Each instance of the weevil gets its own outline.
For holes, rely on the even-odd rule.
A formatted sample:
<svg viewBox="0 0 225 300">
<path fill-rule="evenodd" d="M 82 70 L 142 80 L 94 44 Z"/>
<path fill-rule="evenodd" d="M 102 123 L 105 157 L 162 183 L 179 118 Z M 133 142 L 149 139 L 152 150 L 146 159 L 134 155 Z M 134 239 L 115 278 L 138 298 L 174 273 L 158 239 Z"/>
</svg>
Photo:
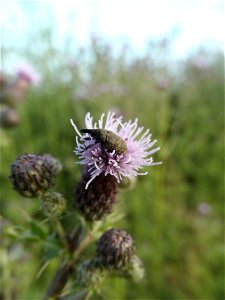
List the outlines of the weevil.
<svg viewBox="0 0 225 300">
<path fill-rule="evenodd" d="M 102 144 L 109 152 L 113 152 L 115 149 L 116 154 L 122 154 L 126 153 L 127 149 L 126 143 L 122 138 L 111 131 L 103 129 L 80 129 L 81 133 L 87 133 L 91 135 L 97 142 Z"/>
</svg>

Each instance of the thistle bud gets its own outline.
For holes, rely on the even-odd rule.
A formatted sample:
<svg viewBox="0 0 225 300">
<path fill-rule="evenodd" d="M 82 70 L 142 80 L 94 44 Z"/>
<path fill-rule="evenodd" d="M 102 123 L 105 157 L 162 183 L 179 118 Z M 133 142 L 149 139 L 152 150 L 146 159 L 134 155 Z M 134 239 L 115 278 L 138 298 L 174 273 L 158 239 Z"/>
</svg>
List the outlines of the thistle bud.
<svg viewBox="0 0 225 300">
<path fill-rule="evenodd" d="M 53 184 L 52 180 L 53 178 L 53 174 L 51 169 L 43 156 L 31 154 L 25 154 L 18 157 L 15 162 L 11 166 L 11 172 L 10 179 L 13 185 L 14 189 L 18 191 L 23 196 L 32 198 L 40 196 L 44 194 Z"/>
<path fill-rule="evenodd" d="M 85 188 L 87 183 L 90 179 L 90 175 L 87 171 L 83 176 L 81 180 L 76 187 L 74 193 L 74 206 L 81 214 L 86 220 L 91 221 L 100 220 L 104 216 L 111 213 L 113 208 L 114 203 L 116 202 L 116 198 L 118 190 L 118 183 L 114 176 L 101 174 L 94 179 L 90 184 L 87 189 Z"/>
<path fill-rule="evenodd" d="M 2 109 L 0 113 L 0 126 L 3 128 L 11 128 L 15 127 L 19 124 L 20 120 L 19 116 L 16 110 L 6 107 Z"/>
<path fill-rule="evenodd" d="M 143 264 L 141 260 L 138 256 L 134 255 L 131 259 L 130 263 L 127 265 L 125 270 L 124 271 L 125 274 L 135 282 L 139 282 L 144 278 L 145 272 Z"/>
<path fill-rule="evenodd" d="M 112 267 L 116 269 L 121 269 L 128 265 L 136 251 L 133 239 L 126 231 L 119 229 L 112 228 L 104 233 L 100 238 L 97 243 L 97 256 L 100 260 L 103 266 L 108 267 Z"/>
<path fill-rule="evenodd" d="M 64 198 L 60 193 L 54 192 L 46 192 L 41 199 L 41 208 L 46 216 L 49 217 L 49 216 L 56 217 L 60 216 L 64 211 L 66 206 L 66 202 Z"/>
<path fill-rule="evenodd" d="M 81 132 L 90 134 L 97 142 L 102 144 L 105 149 L 110 152 L 116 151 L 114 152 L 117 154 L 122 154 L 126 153 L 127 149 L 126 143 L 121 137 L 117 135 L 113 132 L 108 130 L 102 129 L 81 129 Z"/>
<path fill-rule="evenodd" d="M 82 263 L 79 267 L 77 273 L 77 280 L 79 283 L 81 285 L 85 287 L 91 287 L 95 288 L 99 287 L 99 286 L 104 279 L 105 277 L 105 272 L 101 266 L 101 265 L 98 258 L 93 258 L 95 259 L 88 260 Z"/>
<path fill-rule="evenodd" d="M 119 183 L 119 187 L 122 189 L 132 190 L 135 186 L 136 184 L 136 180 L 137 182 L 136 178 L 132 179 L 128 177 L 123 177 L 122 181 Z"/>
<path fill-rule="evenodd" d="M 57 176 L 62 170 L 62 165 L 60 161 L 56 158 L 48 154 L 47 154 L 43 156 L 46 160 L 46 161 L 50 167 L 54 176 Z"/>
</svg>

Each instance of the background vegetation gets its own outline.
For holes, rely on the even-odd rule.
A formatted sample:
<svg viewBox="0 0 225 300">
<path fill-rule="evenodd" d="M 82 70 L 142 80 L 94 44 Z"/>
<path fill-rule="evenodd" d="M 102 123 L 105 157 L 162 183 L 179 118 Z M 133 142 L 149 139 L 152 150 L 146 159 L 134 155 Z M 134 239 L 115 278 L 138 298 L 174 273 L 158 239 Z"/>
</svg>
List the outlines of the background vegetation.
<svg viewBox="0 0 225 300">
<path fill-rule="evenodd" d="M 41 299 L 59 261 L 60 248 L 46 239 L 49 229 L 40 210 L 38 199 L 25 199 L 12 190 L 9 179 L 10 165 L 18 155 L 25 153 L 49 153 L 60 159 L 64 168 L 57 181 L 57 190 L 65 196 L 70 205 L 74 186 L 80 175 L 80 170 L 73 152 L 75 145 L 75 133 L 69 121 L 71 117 L 80 129 L 84 126 L 84 115 L 89 111 L 97 118 L 104 112 L 111 110 L 123 115 L 125 120 L 139 118 L 139 124 L 151 129 L 153 136 L 157 138 L 161 149 L 154 157 L 157 161 L 163 161 L 163 165 L 149 169 L 149 175 L 139 178 L 137 185 L 133 191 L 120 191 L 119 208 L 125 212 L 125 217 L 115 225 L 126 230 L 133 236 L 136 243 L 138 254 L 144 262 L 146 270 L 146 279 L 141 283 L 136 285 L 120 278 L 110 278 L 105 282 L 102 292 L 104 299 L 224 299 L 224 246 L 223 242 L 224 218 L 223 202 L 224 194 L 222 182 L 224 156 L 223 141 L 224 137 L 223 100 L 224 85 L 223 70 L 223 54 L 217 53 L 199 52 L 175 66 L 168 58 L 170 44 L 163 41 L 156 41 L 151 43 L 143 56 L 135 57 L 127 47 L 115 56 L 112 48 L 97 38 L 92 38 L 89 49 L 80 49 L 73 52 L 68 44 L 64 52 L 56 50 L 51 43 L 51 36 L 45 35 L 43 40 L 33 40 L 34 46 L 20 53 L 38 69 L 42 77 L 41 86 L 30 89 L 19 109 L 21 121 L 18 127 L 11 129 L 1 129 L 1 196 L 2 226 L 4 233 L 2 237 L 1 264 L 2 286 L 6 299 Z M 76 213 L 72 213 L 65 221 L 65 226 L 69 226 L 77 221 Z M 2 49 L 3 61 L 15 54 L 13 49 Z M 94 252 L 94 245 L 82 258 L 90 257 Z M 49 262 L 47 268 L 39 272 L 45 262 Z"/>
</svg>

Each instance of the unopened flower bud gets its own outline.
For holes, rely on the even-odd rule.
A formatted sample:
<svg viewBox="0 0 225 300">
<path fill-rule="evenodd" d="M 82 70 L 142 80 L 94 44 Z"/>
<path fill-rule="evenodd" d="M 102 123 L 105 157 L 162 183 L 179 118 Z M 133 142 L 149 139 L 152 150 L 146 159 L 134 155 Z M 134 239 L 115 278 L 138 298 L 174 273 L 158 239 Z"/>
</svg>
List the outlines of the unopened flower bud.
<svg viewBox="0 0 225 300">
<path fill-rule="evenodd" d="M 128 265 L 136 251 L 133 239 L 126 231 L 119 229 L 112 228 L 104 233 L 100 238 L 97 243 L 97 256 L 100 260 L 103 266 L 107 267 L 111 267 L 117 269 L 121 269 Z"/>
<path fill-rule="evenodd" d="M 53 174 L 51 169 L 43 156 L 39 155 L 31 154 L 25 154 L 18 157 L 15 162 L 11 166 L 11 172 L 10 179 L 13 185 L 14 189 L 18 191 L 23 196 L 32 198 L 40 196 L 44 194 L 53 184 L 52 179 L 53 181 Z"/>
<path fill-rule="evenodd" d="M 95 288 L 99 287 L 99 286 L 104 279 L 105 277 L 105 272 L 100 263 L 98 258 L 93 258 L 95 259 L 88 260 L 83 262 L 79 267 L 77 273 L 77 281 L 78 281 L 80 285 L 87 287 L 91 287 Z"/>
<path fill-rule="evenodd" d="M 64 211 L 66 206 L 66 201 L 63 196 L 59 193 L 55 192 L 48 192 L 44 194 L 41 199 L 41 207 L 44 213 L 47 217 L 51 216 L 52 217 L 57 217 L 61 215 Z"/>
<path fill-rule="evenodd" d="M 0 126 L 3 128 L 11 128 L 15 127 L 19 124 L 20 120 L 19 116 L 16 110 L 12 109 L 8 107 L 6 107 L 2 109 L 0 113 Z"/>
<path fill-rule="evenodd" d="M 47 154 L 45 155 L 44 156 L 44 157 L 52 170 L 53 175 L 56 176 L 62 171 L 62 165 L 60 161 L 56 158 L 48 154 Z"/>
<path fill-rule="evenodd" d="M 81 129 L 81 132 L 90 134 L 97 142 L 102 144 L 105 149 L 109 152 L 111 152 L 115 151 L 116 154 L 122 154 L 126 153 L 127 149 L 126 142 L 119 136 L 113 132 L 109 130 L 101 129 Z"/>
<path fill-rule="evenodd" d="M 6 105 L 11 107 L 15 107 L 19 105 L 23 101 L 25 97 L 26 91 L 17 81 L 13 81 L 15 82 L 11 82 L 5 87 L 4 88 L 1 94 L 1 102 Z"/>
<path fill-rule="evenodd" d="M 128 177 L 123 177 L 122 181 L 119 183 L 119 187 L 122 189 L 132 190 L 135 186 L 137 181 L 136 178 L 132 179 Z"/>
<path fill-rule="evenodd" d="M 118 183 L 114 176 L 108 175 L 106 176 L 102 174 L 96 177 L 90 184 L 87 189 L 85 188 L 87 183 L 90 179 L 90 175 L 87 171 L 83 176 L 81 180 L 76 187 L 74 193 L 74 206 L 81 214 L 86 220 L 91 221 L 99 220 L 106 215 L 111 213 L 113 208 L 114 203 L 116 202 L 116 198 L 118 190 Z"/>
<path fill-rule="evenodd" d="M 138 256 L 134 255 L 135 256 L 132 256 L 130 263 L 127 265 L 125 270 L 124 270 L 126 275 L 130 278 L 135 282 L 139 282 L 144 278 L 145 272 L 143 264 L 141 260 Z"/>
</svg>

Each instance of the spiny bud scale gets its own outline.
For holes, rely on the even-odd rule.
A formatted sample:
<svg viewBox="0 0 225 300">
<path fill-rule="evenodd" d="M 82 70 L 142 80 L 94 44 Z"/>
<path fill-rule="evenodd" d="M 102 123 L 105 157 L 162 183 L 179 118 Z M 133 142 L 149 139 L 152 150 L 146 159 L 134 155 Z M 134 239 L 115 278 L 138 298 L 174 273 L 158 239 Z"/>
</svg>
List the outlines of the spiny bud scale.
<svg viewBox="0 0 225 300">
<path fill-rule="evenodd" d="M 101 283 L 104 279 L 105 278 L 105 274 L 104 270 L 101 265 L 98 258 L 93 258 L 95 259 L 88 260 L 83 262 L 79 267 L 77 273 L 77 280 L 81 286 L 89 287 L 98 288 Z"/>
<path fill-rule="evenodd" d="M 135 186 L 137 181 L 136 178 L 132 179 L 128 177 L 123 177 L 122 181 L 119 183 L 119 187 L 122 189 L 132 190 Z"/>
<path fill-rule="evenodd" d="M 106 215 L 111 213 L 113 208 L 114 203 L 116 202 L 116 198 L 118 190 L 118 184 L 114 176 L 101 174 L 94 179 L 90 184 L 87 189 L 85 188 L 87 183 L 90 179 L 90 175 L 87 171 L 83 176 L 81 180 L 76 187 L 74 193 L 74 205 L 77 210 L 83 215 L 86 220 L 91 221 L 99 220 Z"/>
<path fill-rule="evenodd" d="M 14 189 L 18 191 L 23 196 L 32 198 L 40 196 L 44 194 L 53 184 L 52 180 L 53 178 L 53 174 L 51 169 L 43 156 L 31 154 L 26 154 L 18 157 L 15 162 L 11 166 L 11 172 L 10 179 L 13 185 Z"/>
<path fill-rule="evenodd" d="M 143 263 L 139 257 L 135 255 L 131 258 L 131 259 L 130 263 L 127 265 L 124 271 L 125 274 L 135 282 L 139 282 L 144 278 L 145 272 Z"/>
<path fill-rule="evenodd" d="M 119 229 L 112 228 L 104 233 L 100 238 L 97 243 L 97 256 L 101 261 L 102 264 L 106 267 L 112 267 L 116 269 L 121 269 L 127 265 L 131 260 L 136 251 L 133 239 L 126 231 Z"/>
<path fill-rule="evenodd" d="M 66 202 L 64 198 L 60 193 L 54 192 L 48 192 L 44 194 L 41 200 L 41 207 L 44 213 L 48 218 L 50 216 L 55 217 L 60 216 L 64 211 L 66 206 Z"/>
<path fill-rule="evenodd" d="M 56 176 L 62 171 L 62 165 L 60 161 L 56 158 L 49 154 L 47 154 L 43 156 L 46 160 L 46 161 L 49 165 L 52 170 L 53 175 Z"/>
</svg>

